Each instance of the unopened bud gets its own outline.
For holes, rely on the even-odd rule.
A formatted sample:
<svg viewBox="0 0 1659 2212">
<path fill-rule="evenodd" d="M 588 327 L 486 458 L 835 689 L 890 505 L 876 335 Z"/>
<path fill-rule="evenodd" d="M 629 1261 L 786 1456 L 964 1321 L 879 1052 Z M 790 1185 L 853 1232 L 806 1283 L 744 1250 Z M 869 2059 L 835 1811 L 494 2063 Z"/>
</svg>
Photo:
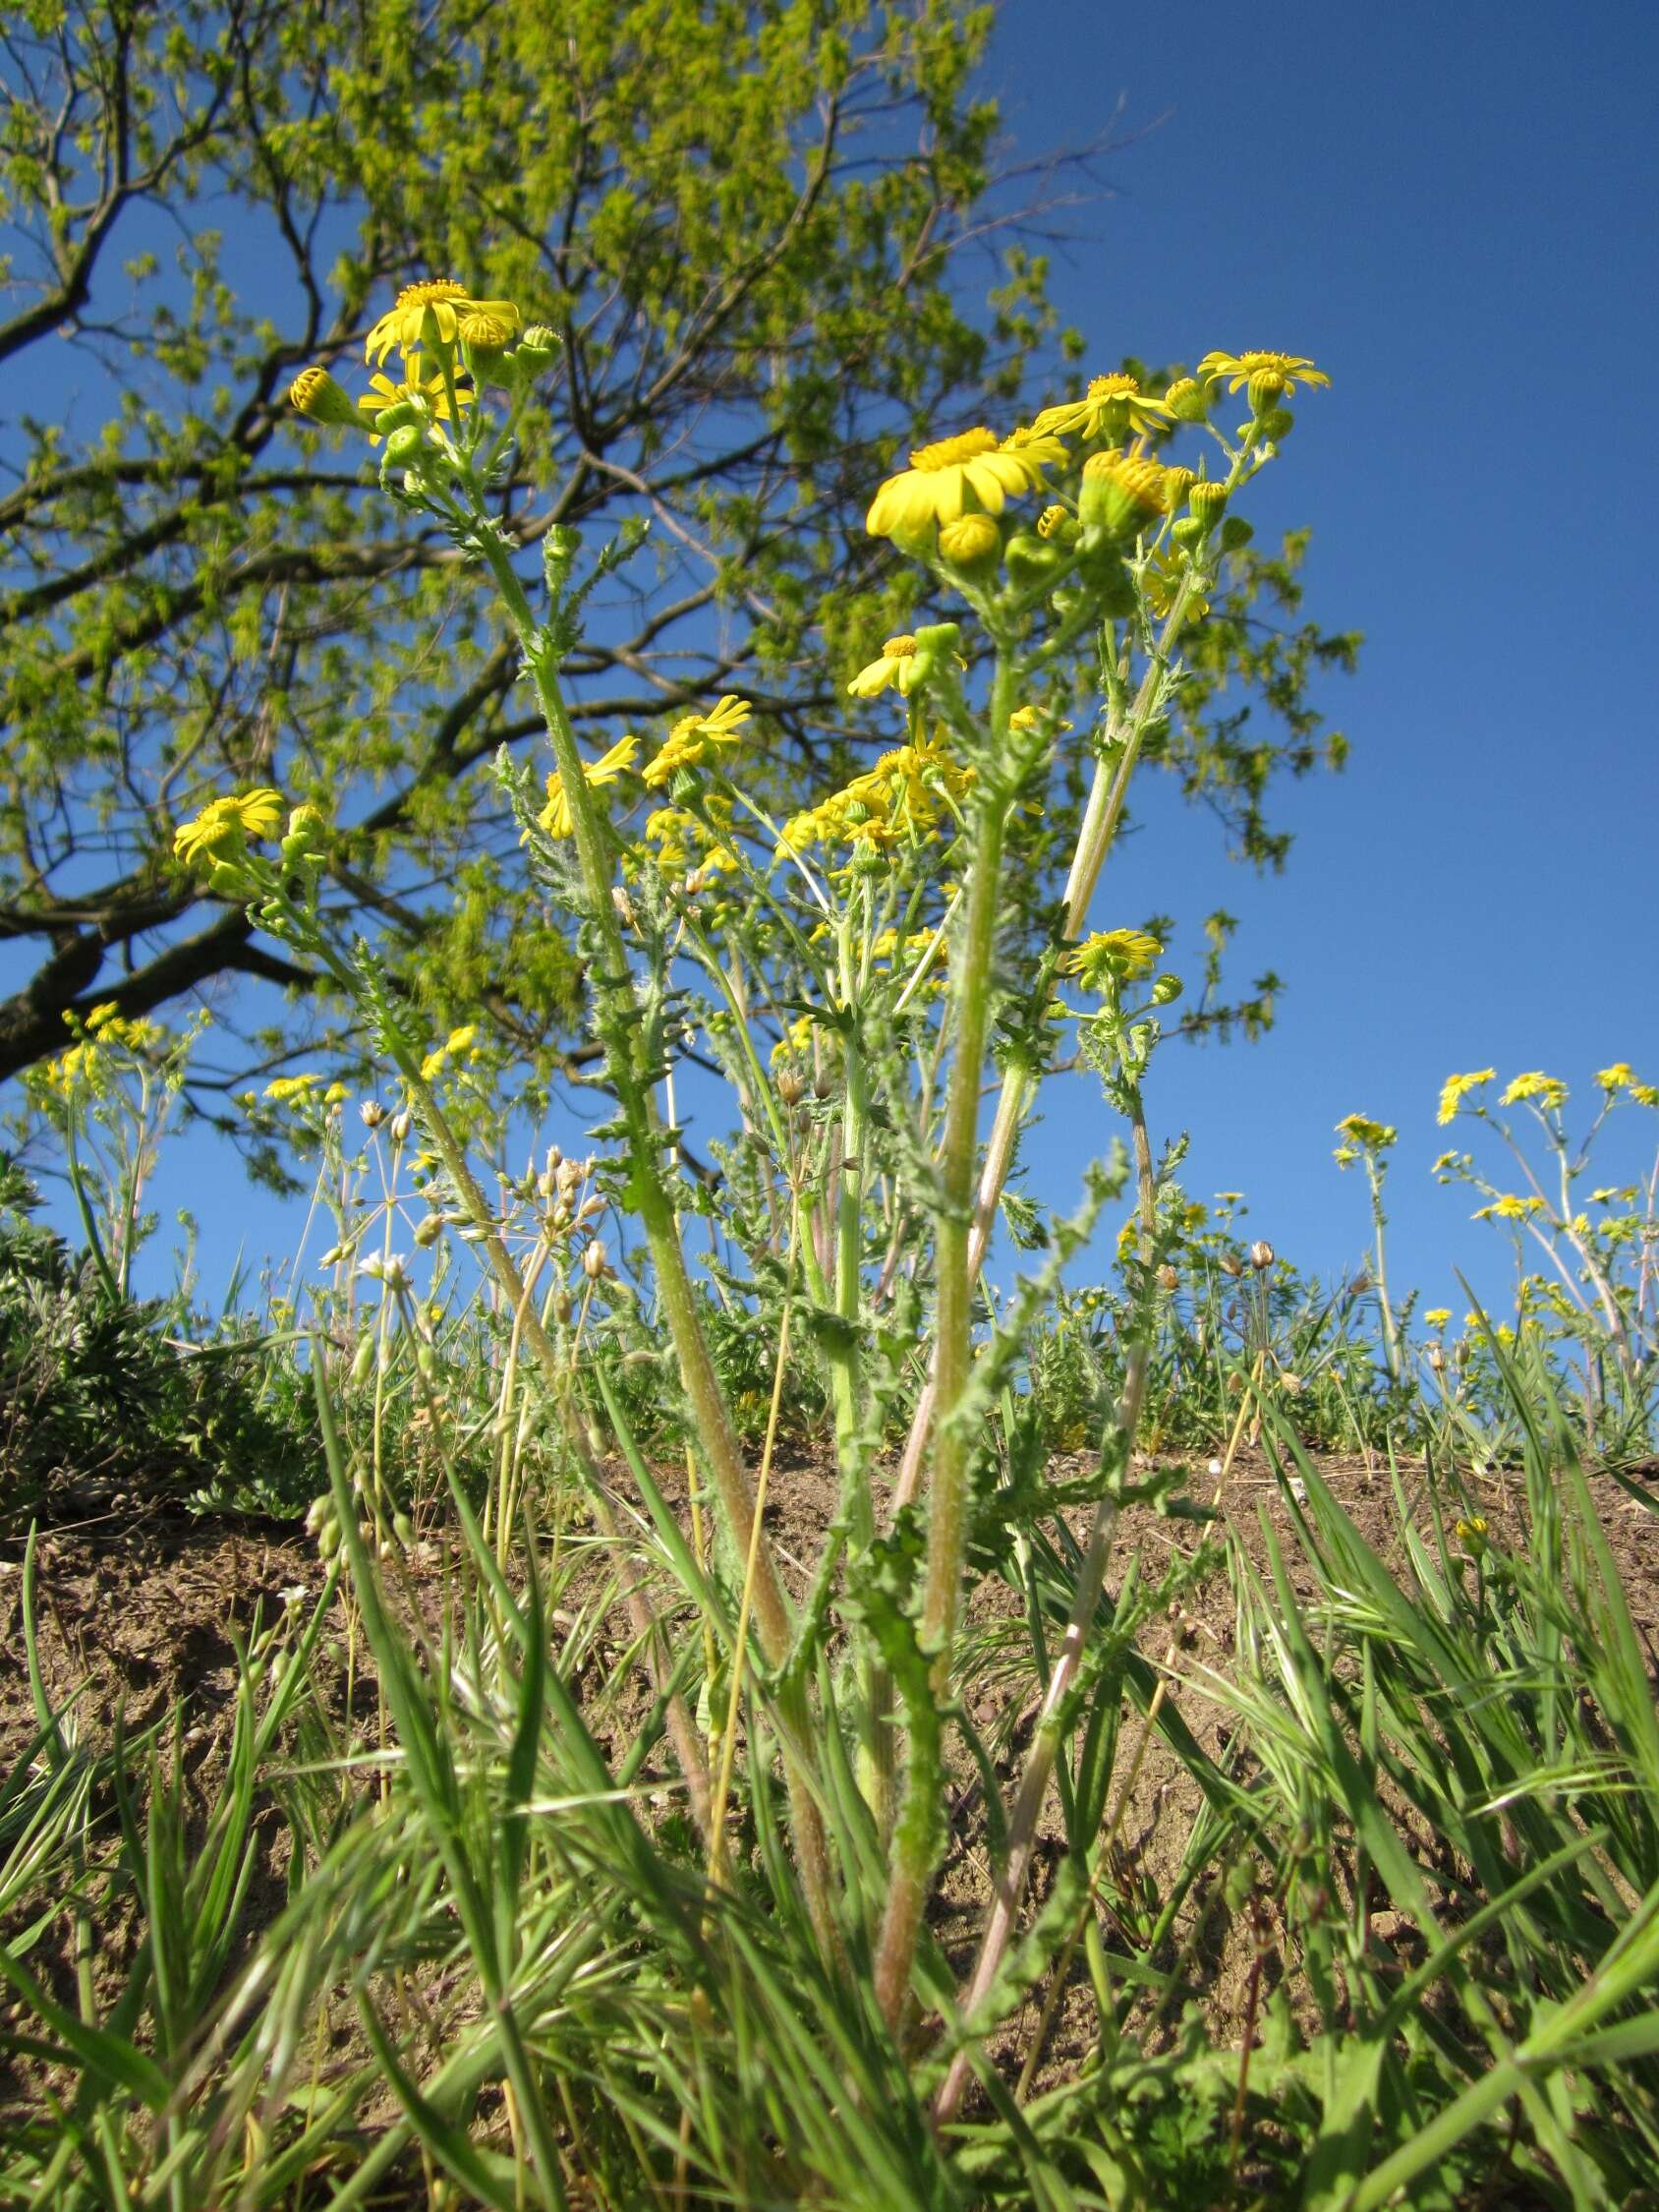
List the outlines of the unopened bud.
<svg viewBox="0 0 1659 2212">
<path fill-rule="evenodd" d="M 1427 1352 L 1428 1365 L 1435 1373 L 1443 1372 L 1446 1364 L 1444 1350 L 1437 1341 L 1429 1346 Z"/>
<path fill-rule="evenodd" d="M 1269 368 L 1260 370 L 1250 377 L 1247 387 L 1249 402 L 1253 413 L 1259 417 L 1275 410 L 1286 389 L 1286 378 L 1281 371 Z"/>
<path fill-rule="evenodd" d="M 289 388 L 290 405 L 311 420 L 322 426 L 363 430 L 367 427 L 363 415 L 325 368 L 314 365 L 301 372 Z"/>
<path fill-rule="evenodd" d="M 413 465 L 421 455 L 426 440 L 420 425 L 406 424 L 392 432 L 386 440 L 382 461 L 383 466 L 392 467 Z"/>
<path fill-rule="evenodd" d="M 429 1249 L 436 1243 L 443 1233 L 442 1216 L 434 1213 L 427 1216 L 418 1224 L 414 1232 L 414 1241 L 421 1249 Z"/>
<path fill-rule="evenodd" d="M 1001 553 L 1001 536 L 996 521 L 988 514 L 970 512 L 943 525 L 938 540 L 940 555 L 950 565 L 969 577 L 987 577 L 995 571 Z"/>
<path fill-rule="evenodd" d="M 1277 1255 L 1273 1247 L 1264 1240 L 1257 1240 L 1251 1244 L 1248 1254 L 1250 1265 L 1258 1272 L 1264 1272 L 1273 1266 Z"/>
<path fill-rule="evenodd" d="M 363 1101 L 360 1107 L 360 1115 L 365 1127 L 372 1131 L 378 1128 L 386 1119 L 385 1109 L 376 1099 L 370 1098 Z"/>
<path fill-rule="evenodd" d="M 1164 396 L 1173 416 L 1178 421 L 1193 424 L 1206 422 L 1209 412 L 1209 395 L 1206 387 L 1191 378 L 1183 378 L 1171 384 Z"/>
<path fill-rule="evenodd" d="M 1241 1276 L 1244 1270 L 1241 1263 L 1232 1252 L 1225 1252 L 1219 1255 L 1218 1263 L 1226 1274 L 1235 1279 Z"/>
<path fill-rule="evenodd" d="M 595 1239 L 583 1250 L 582 1260 L 583 1272 L 591 1282 L 598 1282 L 605 1275 L 607 1267 L 605 1248 L 601 1241 Z"/>
<path fill-rule="evenodd" d="M 366 1334 L 359 1343 L 352 1362 L 350 1372 L 352 1381 L 358 1385 L 366 1382 L 372 1368 L 375 1355 L 375 1342 L 372 1334 Z"/>
<path fill-rule="evenodd" d="M 1292 1397 L 1300 1396 L 1303 1388 L 1302 1380 L 1296 1373 L 1287 1371 L 1281 1374 L 1281 1383 L 1287 1394 Z"/>
<path fill-rule="evenodd" d="M 1177 1269 L 1172 1264 L 1166 1262 L 1157 1269 L 1156 1279 L 1160 1287 L 1167 1292 L 1174 1292 L 1178 1287 L 1180 1278 Z"/>
<path fill-rule="evenodd" d="M 389 1134 L 394 1143 L 401 1145 L 408 1137 L 413 1127 L 413 1118 L 409 1109 L 403 1109 L 393 1116 L 389 1125 Z"/>
<path fill-rule="evenodd" d="M 806 1087 L 802 1077 L 794 1071 L 786 1068 L 777 1075 L 775 1085 L 778 1096 L 784 1105 L 791 1108 L 797 1104 L 804 1094 Z"/>
<path fill-rule="evenodd" d="M 634 927 L 636 918 L 630 895 L 623 885 L 614 885 L 611 891 L 611 899 L 614 909 L 623 926 L 630 929 Z"/>
<path fill-rule="evenodd" d="M 1187 503 L 1191 516 L 1207 530 L 1215 525 L 1225 513 L 1229 496 L 1226 486 L 1216 481 L 1206 479 L 1191 483 L 1187 493 Z"/>
</svg>

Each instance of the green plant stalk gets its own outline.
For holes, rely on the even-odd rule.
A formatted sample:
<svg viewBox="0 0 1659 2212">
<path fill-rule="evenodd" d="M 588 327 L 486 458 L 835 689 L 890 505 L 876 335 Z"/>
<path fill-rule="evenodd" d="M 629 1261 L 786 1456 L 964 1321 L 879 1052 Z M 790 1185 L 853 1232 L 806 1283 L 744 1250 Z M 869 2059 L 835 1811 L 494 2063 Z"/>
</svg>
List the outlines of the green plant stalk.
<svg viewBox="0 0 1659 2212">
<path fill-rule="evenodd" d="M 993 1903 L 972 1979 L 961 2001 L 963 2011 L 972 2011 L 989 1992 L 1005 1952 L 1024 1892 L 1043 1806 L 1058 1751 L 1061 1710 L 1078 1672 L 1099 1601 L 1118 1511 L 1117 1500 L 1110 1494 L 1099 1502 L 1075 1587 L 1065 1632 L 1053 1665 L 1009 1822 L 1007 1855 L 994 1888 Z M 1149 1266 L 1156 1248 L 1156 1179 L 1139 1082 L 1129 1063 L 1125 1037 L 1119 1028 L 1118 1049 L 1129 1097 L 1139 1198 L 1141 1260 Z M 1117 1409 L 1117 1436 L 1125 1466 L 1141 1417 L 1148 1371 L 1150 1320 L 1145 1314 L 1127 1354 L 1124 1386 Z M 934 2103 L 935 2125 L 945 2125 L 954 2116 L 968 2080 L 972 2061 L 966 2048 L 957 2053 Z"/>
<path fill-rule="evenodd" d="M 1383 1177 L 1379 1162 L 1367 1151 L 1366 1166 L 1370 1185 L 1375 1238 L 1375 1267 L 1377 1292 L 1384 1332 L 1386 1357 L 1391 1378 L 1397 1382 L 1401 1379 L 1402 1362 L 1398 1328 L 1388 1289 L 1385 1256 L 1386 1216 L 1384 1211 L 1382 1193 Z"/>
<path fill-rule="evenodd" d="M 531 670 L 571 815 L 577 852 L 603 967 L 594 978 L 597 1026 L 628 1135 L 632 1198 L 647 1237 L 662 1311 L 676 1350 L 682 1382 L 734 1545 L 747 1550 L 755 1520 L 755 1495 L 698 1313 L 672 1202 L 660 1170 L 661 1135 L 647 1071 L 640 1066 L 641 1040 L 619 921 L 611 900 L 611 871 L 602 832 L 557 679 L 554 642 L 536 621 L 523 588 L 500 542 L 484 529 L 480 543 Z M 816 1934 L 828 1956 L 835 1955 L 839 1943 L 830 1902 L 828 1851 L 823 1824 L 806 1773 L 812 1728 L 803 1686 L 784 1688 L 779 1705 L 788 1747 L 785 1756 L 798 1865 Z M 790 1646 L 790 1611 L 770 1542 L 762 1531 L 757 1541 L 754 1602 L 757 1631 L 770 1663 L 781 1665 Z"/>
<path fill-rule="evenodd" d="M 932 1655 L 934 1695 L 943 1704 L 948 1689 L 965 1550 L 970 1442 L 955 1416 L 972 1368 L 971 1301 L 976 1272 L 970 1264 L 978 1145 L 979 1101 L 990 1013 L 991 979 L 1010 792 L 988 777 L 970 873 L 961 948 L 952 964 L 953 1046 L 941 1163 L 942 1200 L 936 1238 L 935 1393 L 939 1409 L 929 1499 L 928 1545 L 920 1633 L 923 1649 Z M 903 2011 L 935 1851 L 936 1806 L 940 1785 L 939 1731 L 916 1734 L 891 1854 L 889 1890 L 874 1963 L 878 2001 L 888 2025 L 896 2025 Z M 1000 647 L 989 702 L 989 756 L 994 763 L 1005 755 L 1016 669 L 1007 647 Z"/>
<path fill-rule="evenodd" d="M 1109 747 L 1116 756 L 1099 759 L 1065 886 L 1063 935 L 1070 941 L 1081 935 L 1101 871 L 1115 840 L 1146 731 L 1164 706 L 1173 653 L 1198 584 L 1191 572 L 1183 579 L 1149 665 L 1116 740 L 1109 729 Z M 984 1262 L 1023 1118 L 1039 1083 L 1033 1072 L 1014 1064 L 1004 1075 L 991 1131 L 973 1217 L 970 1263 L 975 1273 Z M 890 1511 L 896 1514 L 917 1492 L 938 1398 L 937 1368 L 920 1395 L 893 1488 Z M 1046 995 L 1053 978 L 1052 962 L 1044 961 L 1039 987 Z M 1228 482 L 1230 490 L 1242 467 L 1242 452 Z"/>
</svg>

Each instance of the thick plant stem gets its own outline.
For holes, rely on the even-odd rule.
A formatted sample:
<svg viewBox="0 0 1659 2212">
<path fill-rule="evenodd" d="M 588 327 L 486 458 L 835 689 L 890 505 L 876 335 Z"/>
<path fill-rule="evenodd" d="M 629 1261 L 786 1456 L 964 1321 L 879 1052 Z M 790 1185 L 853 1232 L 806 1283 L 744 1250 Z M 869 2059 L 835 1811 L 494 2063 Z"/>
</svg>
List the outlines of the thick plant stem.
<svg viewBox="0 0 1659 2212">
<path fill-rule="evenodd" d="M 1046 1690 L 1023 1775 L 1009 1819 L 1007 1854 L 994 1886 L 993 1904 L 972 1980 L 962 1999 L 962 2010 L 971 2011 L 988 1993 L 1005 1952 L 1021 1903 L 1043 1807 L 1059 1747 L 1061 1710 L 1078 1674 L 1100 1598 L 1118 1511 L 1117 1500 L 1110 1494 L 1099 1502 L 1076 1582 L 1067 1624 Z M 1141 1265 L 1149 1269 L 1156 1251 L 1157 1192 L 1155 1168 L 1138 1080 L 1130 1067 L 1125 1040 L 1119 1030 L 1118 1052 L 1125 1076 L 1137 1175 Z M 1116 1421 L 1118 1450 L 1126 1467 L 1143 1406 L 1149 1354 L 1148 1331 L 1143 1324 L 1130 1344 Z M 942 2125 L 953 2118 L 968 2078 L 970 2063 L 966 2049 L 956 2055 L 935 2101 L 935 2123 Z"/>
<path fill-rule="evenodd" d="M 592 929 L 601 954 L 593 979 L 596 1024 L 627 1131 L 633 1200 L 650 1250 L 662 1313 L 675 1348 L 682 1385 L 732 1541 L 742 1553 L 755 1542 L 754 1618 L 769 1662 L 781 1665 L 792 1640 L 790 1610 L 769 1539 L 754 1532 L 756 1498 L 700 1318 L 661 1164 L 662 1142 L 622 935 L 612 900 L 610 859 L 557 679 L 555 643 L 538 623 L 504 548 L 486 537 L 485 553 L 533 675 L 570 813 Z M 824 1823 L 805 1769 L 812 1735 L 804 1689 L 785 1687 L 779 1703 L 798 1866 L 813 1927 L 828 1957 L 838 1951 Z"/>
<path fill-rule="evenodd" d="M 970 1440 L 956 1414 L 971 1368 L 972 1243 L 980 1090 L 990 1013 L 990 989 L 1009 795 L 994 787 L 986 792 L 972 863 L 962 944 L 952 962 L 952 1056 L 941 1164 L 941 1211 L 936 1237 L 936 1325 L 935 1381 L 938 1410 L 929 1502 L 928 1546 L 920 1635 L 923 1649 L 931 1655 L 935 1708 L 947 1695 L 966 1541 Z M 902 1808 L 892 1841 L 888 1894 L 877 1948 L 875 1975 L 878 2004 L 890 2026 L 902 2015 L 935 1850 L 940 1771 L 938 1729 L 914 1730 Z M 990 740 L 993 758 L 1004 748 L 1012 702 L 1013 665 L 1002 653 L 992 687 Z"/>
</svg>

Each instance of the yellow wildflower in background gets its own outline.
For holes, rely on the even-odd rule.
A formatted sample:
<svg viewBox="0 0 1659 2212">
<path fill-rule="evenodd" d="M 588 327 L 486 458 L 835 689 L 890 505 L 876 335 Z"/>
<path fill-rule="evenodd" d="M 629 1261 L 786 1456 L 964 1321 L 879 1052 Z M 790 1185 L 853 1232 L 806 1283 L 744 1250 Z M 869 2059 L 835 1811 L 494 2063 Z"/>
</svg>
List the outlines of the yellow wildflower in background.
<svg viewBox="0 0 1659 2212">
<path fill-rule="evenodd" d="M 1496 1078 L 1495 1067 L 1448 1077 L 1441 1092 L 1437 1121 L 1442 1126 L 1450 1124 L 1460 1110 L 1463 1100 L 1470 1091 Z"/>
<path fill-rule="evenodd" d="M 685 716 L 674 725 L 664 744 L 641 774 L 647 787 L 654 789 L 667 783 L 679 769 L 700 766 L 711 749 L 735 745 L 754 709 L 749 702 L 735 695 L 724 695 L 709 714 Z"/>
<path fill-rule="evenodd" d="M 1081 399 L 1055 405 L 1038 413 L 1032 427 L 1036 433 L 1059 436 L 1078 435 L 1088 442 L 1105 436 L 1120 438 L 1126 427 L 1141 433 L 1156 429 L 1171 421 L 1171 410 L 1166 402 L 1142 393 L 1137 379 L 1123 373 L 1093 378 Z"/>
<path fill-rule="evenodd" d="M 1337 1134 L 1347 1136 L 1354 1144 L 1366 1149 L 1381 1150 L 1392 1146 L 1397 1140 L 1398 1132 L 1395 1126 L 1387 1125 L 1355 1112 L 1345 1117 L 1336 1125 Z"/>
<path fill-rule="evenodd" d="M 915 536 L 933 524 L 952 521 L 968 510 L 970 499 L 989 514 L 1001 514 L 1007 497 L 1042 488 L 1044 466 L 1064 460 L 1065 448 L 1058 439 L 1019 430 L 1001 442 L 993 432 L 983 427 L 912 450 L 909 469 L 883 482 L 867 514 L 868 533 L 882 537 Z"/>
<path fill-rule="evenodd" d="M 260 787 L 209 801 L 193 820 L 178 829 L 173 847 L 178 858 L 191 865 L 240 849 L 248 838 L 266 838 L 274 833 L 283 815 L 283 799 L 275 789 Z"/>
<path fill-rule="evenodd" d="M 1511 1194 L 1501 1194 L 1494 1202 L 1477 1210 L 1471 1218 L 1524 1221 L 1543 1211 L 1546 1203 L 1541 1197 Z"/>
<path fill-rule="evenodd" d="M 375 322 L 366 339 L 365 358 L 381 365 L 394 347 L 411 356 L 423 343 L 452 347 L 456 341 L 463 318 L 485 318 L 505 325 L 510 335 L 522 321 L 517 307 L 510 301 L 483 301 L 471 298 L 465 286 L 450 279 L 422 281 L 402 287 L 392 309 Z"/>
<path fill-rule="evenodd" d="M 1559 1110 L 1568 1097 L 1568 1085 L 1538 1070 L 1516 1077 L 1501 1094 L 1500 1105 L 1505 1106 L 1536 1098 L 1546 1110 Z"/>
<path fill-rule="evenodd" d="M 1152 973 L 1164 951 L 1162 942 L 1148 932 L 1131 929 L 1119 929 L 1091 935 L 1062 959 L 1062 969 L 1079 977 L 1087 989 L 1100 990 L 1109 982 L 1116 984 L 1141 980 Z"/>
<path fill-rule="evenodd" d="M 1450 1322 L 1452 1317 L 1451 1310 L 1441 1307 L 1425 1310 L 1424 1318 L 1427 1324 L 1439 1334 Z"/>
<path fill-rule="evenodd" d="M 1197 376 L 1211 382 L 1229 378 L 1228 389 L 1234 392 L 1257 378 L 1278 378 L 1278 389 L 1286 395 L 1293 393 L 1298 382 L 1313 386 L 1329 386 L 1331 378 L 1316 369 L 1310 360 L 1275 352 L 1249 351 L 1235 356 L 1219 350 L 1208 353 L 1198 365 Z"/>
<path fill-rule="evenodd" d="M 583 779 L 590 787 L 600 787 L 616 782 L 629 767 L 639 747 L 639 737 L 630 733 L 617 741 L 597 761 L 583 766 Z M 561 839 L 572 835 L 573 823 L 568 799 L 560 774 L 549 773 L 545 780 L 546 804 L 538 817 L 538 826 L 550 837 Z"/>
</svg>

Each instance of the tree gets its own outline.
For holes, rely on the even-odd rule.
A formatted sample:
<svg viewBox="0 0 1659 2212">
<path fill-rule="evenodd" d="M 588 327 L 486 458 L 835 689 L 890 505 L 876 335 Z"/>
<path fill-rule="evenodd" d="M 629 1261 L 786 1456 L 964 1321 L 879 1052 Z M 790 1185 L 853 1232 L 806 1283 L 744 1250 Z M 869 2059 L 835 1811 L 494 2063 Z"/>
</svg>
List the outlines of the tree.
<svg viewBox="0 0 1659 2212">
<path fill-rule="evenodd" d="M 557 523 L 608 531 L 628 512 L 650 518 L 651 553 L 612 584 L 573 671 L 580 719 L 598 733 L 741 686 L 796 758 L 829 741 L 840 669 L 899 607 L 882 552 L 857 527 L 869 489 L 903 437 L 954 427 L 1012 395 L 1052 329 L 1040 262 L 1010 234 L 987 308 L 970 311 L 953 268 L 962 246 L 988 236 L 996 110 L 970 87 L 992 11 L 936 0 L 433 0 L 420 13 L 398 0 L 29 1 L 0 36 L 0 226 L 6 231 L 0 358 L 23 400 L 4 445 L 0 562 L 0 927 L 17 980 L 0 1003 L 0 1077 L 62 1048 L 69 1018 L 107 1002 L 128 1018 L 207 991 L 229 1023 L 260 1021 L 226 1088 L 330 1018 L 316 979 L 256 941 L 240 911 L 206 899 L 172 861 L 172 831 L 211 790 L 257 783 L 323 804 L 341 831 L 329 859 L 329 900 L 343 923 L 377 916 L 399 984 L 441 1019 L 480 1006 L 530 1055 L 565 1033 L 576 984 L 569 949 L 532 916 L 487 762 L 538 728 L 471 575 L 435 529 L 410 542 L 353 452 L 313 453 L 285 393 L 303 365 L 351 363 L 395 286 L 436 272 L 518 302 L 561 341 L 498 512 L 526 550 Z M 1245 777 L 1201 780 L 1242 794 L 1285 755 L 1253 744 Z M 291 1005 L 228 985 L 283 985 Z"/>
</svg>

